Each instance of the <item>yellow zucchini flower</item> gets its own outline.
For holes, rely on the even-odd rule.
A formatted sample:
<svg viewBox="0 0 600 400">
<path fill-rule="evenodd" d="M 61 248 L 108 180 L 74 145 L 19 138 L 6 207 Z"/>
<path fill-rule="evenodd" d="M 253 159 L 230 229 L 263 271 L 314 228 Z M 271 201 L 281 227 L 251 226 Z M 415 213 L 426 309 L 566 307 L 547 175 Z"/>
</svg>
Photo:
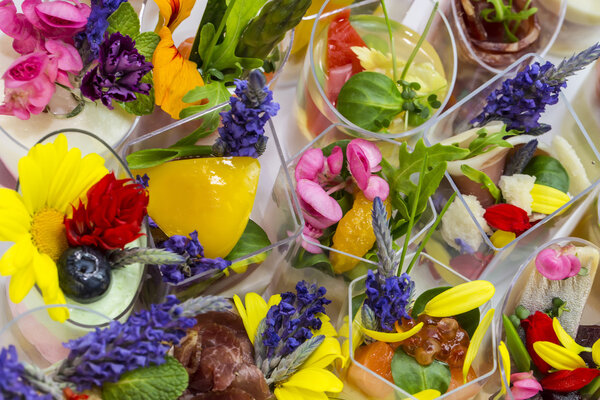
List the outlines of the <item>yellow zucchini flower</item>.
<svg viewBox="0 0 600 400">
<path fill-rule="evenodd" d="M 74 148 L 69 151 L 66 137 L 60 134 L 53 143 L 37 144 L 19 162 L 18 168 L 21 187 L 21 193 L 5 188 L 0 189 L 0 241 L 9 241 L 14 243 L 0 260 L 0 276 L 10 276 L 9 293 L 10 300 L 15 303 L 21 302 L 35 284 L 40 288 L 45 304 L 66 304 L 65 297 L 59 286 L 56 262 L 68 246 L 63 219 L 72 212 L 72 205 L 94 184 L 108 172 L 104 165 L 104 159 L 95 153 L 82 157 L 80 149 Z M 58 307 L 47 310 L 51 317 L 58 321 L 63 322 L 69 317 L 67 308 Z"/>
</svg>

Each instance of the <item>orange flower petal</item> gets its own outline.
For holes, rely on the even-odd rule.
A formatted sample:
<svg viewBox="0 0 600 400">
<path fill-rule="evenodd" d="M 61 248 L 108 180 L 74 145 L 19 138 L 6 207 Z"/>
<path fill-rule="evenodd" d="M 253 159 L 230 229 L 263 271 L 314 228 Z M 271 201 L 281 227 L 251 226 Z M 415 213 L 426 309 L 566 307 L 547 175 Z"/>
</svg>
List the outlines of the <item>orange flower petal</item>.
<svg viewBox="0 0 600 400">
<path fill-rule="evenodd" d="M 195 3 L 195 0 L 154 0 L 159 9 L 159 20 L 157 26 L 157 30 L 165 26 L 166 25 L 172 33 L 176 29 L 178 25 L 190 15 Z"/>
<path fill-rule="evenodd" d="M 182 101 L 183 96 L 188 92 L 198 86 L 203 86 L 204 83 L 195 63 L 184 58 L 179 52 L 173 42 L 171 31 L 166 27 L 162 27 L 159 33 L 160 41 L 154 53 L 152 62 L 154 66 L 153 74 L 155 94 L 155 102 L 159 106 L 173 118 L 177 120 L 182 109 L 191 105 Z"/>
</svg>

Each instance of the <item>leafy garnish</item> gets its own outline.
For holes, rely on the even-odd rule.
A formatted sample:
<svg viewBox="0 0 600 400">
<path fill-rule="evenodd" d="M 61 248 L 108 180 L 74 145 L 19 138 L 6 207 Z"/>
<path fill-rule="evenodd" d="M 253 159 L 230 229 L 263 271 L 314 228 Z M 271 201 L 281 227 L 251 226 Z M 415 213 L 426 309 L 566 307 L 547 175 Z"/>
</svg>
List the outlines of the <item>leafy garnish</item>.
<svg viewBox="0 0 600 400">
<path fill-rule="evenodd" d="M 531 358 L 527 350 L 516 329 L 510 320 L 507 315 L 503 315 L 503 324 L 506 335 L 506 344 L 519 372 L 525 372 L 530 371 L 531 363 Z"/>
<path fill-rule="evenodd" d="M 471 180 L 475 182 L 483 185 L 482 187 L 487 189 L 494 198 L 496 203 L 500 202 L 501 194 L 499 189 L 489 177 L 488 175 L 483 172 L 476 169 L 465 164 L 461 165 L 461 170 L 464 175 Z"/>
<path fill-rule="evenodd" d="M 531 0 L 527 1 L 522 9 L 517 12 L 513 11 L 513 0 L 509 0 L 508 5 L 504 4 L 504 0 L 487 0 L 487 2 L 492 4 L 493 8 L 488 8 L 481 11 L 481 16 L 486 22 L 493 23 L 502 23 L 506 34 L 507 40 L 511 42 L 518 42 L 519 38 L 515 35 L 522 21 L 527 20 L 539 10 L 535 7 L 530 8 Z"/>
<path fill-rule="evenodd" d="M 261 249 L 268 247 L 271 243 L 267 234 L 257 223 L 250 219 L 242 235 L 232 250 L 225 258 L 232 261 L 248 255 Z"/>
<path fill-rule="evenodd" d="M 516 136 L 522 132 L 515 130 L 506 131 L 506 125 L 503 125 L 500 131 L 489 135 L 487 129 L 483 128 L 477 131 L 478 137 L 473 140 L 469 145 L 470 152 L 464 159 L 468 159 L 488 152 L 498 147 L 511 148 L 514 146 L 510 143 L 503 139 L 508 136 Z"/>
<path fill-rule="evenodd" d="M 525 174 L 537 177 L 536 178 L 535 184 L 548 186 L 556 189 L 564 193 L 568 192 L 570 184 L 570 178 L 564 166 L 556 159 L 552 157 L 544 155 L 539 155 L 532 158 L 522 172 Z"/>
<path fill-rule="evenodd" d="M 392 360 L 391 367 L 393 379 L 395 384 L 410 394 L 414 394 L 429 389 L 437 390 L 441 393 L 445 393 L 449 386 L 451 379 L 451 375 L 450 368 L 445 363 L 435 360 L 429 366 L 424 366 L 418 363 L 416 359 L 405 353 L 401 346 L 397 348 Z"/>
<path fill-rule="evenodd" d="M 516 149 L 516 150 L 508 160 L 505 166 L 504 175 L 509 176 L 516 174 L 520 174 L 531 160 L 533 157 L 538 145 L 538 139 L 533 139 L 526 144 Z"/>
<path fill-rule="evenodd" d="M 126 159 L 130 169 L 137 169 L 153 167 L 180 157 L 189 156 L 207 156 L 212 154 L 212 146 L 197 146 L 191 145 L 189 146 L 171 147 L 166 149 L 162 148 L 146 149 L 138 151 L 128 155 Z"/>
</svg>

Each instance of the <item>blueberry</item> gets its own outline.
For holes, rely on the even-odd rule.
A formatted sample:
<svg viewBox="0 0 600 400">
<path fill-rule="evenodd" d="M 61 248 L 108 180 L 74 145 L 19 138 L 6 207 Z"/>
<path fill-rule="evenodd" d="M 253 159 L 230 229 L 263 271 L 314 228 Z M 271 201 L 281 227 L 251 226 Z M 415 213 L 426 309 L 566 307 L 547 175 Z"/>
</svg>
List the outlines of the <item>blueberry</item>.
<svg viewBox="0 0 600 400">
<path fill-rule="evenodd" d="M 60 287 L 65 295 L 78 302 L 83 303 L 91 303 L 100 299 L 106 294 L 111 282 L 111 267 L 104 253 L 96 248 L 83 246 L 79 247 L 70 248 L 63 253 L 57 263 L 59 282 Z"/>
</svg>

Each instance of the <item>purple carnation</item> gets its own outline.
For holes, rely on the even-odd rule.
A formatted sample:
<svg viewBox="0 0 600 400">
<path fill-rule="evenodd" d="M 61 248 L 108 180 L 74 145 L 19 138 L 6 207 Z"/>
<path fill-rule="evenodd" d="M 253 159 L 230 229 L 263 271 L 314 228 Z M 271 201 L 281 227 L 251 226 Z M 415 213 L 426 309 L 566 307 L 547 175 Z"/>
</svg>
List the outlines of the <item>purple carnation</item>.
<svg viewBox="0 0 600 400">
<path fill-rule="evenodd" d="M 384 277 L 379 274 L 369 270 L 366 280 L 366 296 L 365 303 L 374 313 L 377 317 L 381 329 L 386 332 L 391 332 L 395 329 L 394 324 L 402 318 L 410 319 L 407 309 L 410 303 L 414 288 L 414 283 L 408 274 L 403 273 L 399 276 Z"/>
<path fill-rule="evenodd" d="M 0 349 L 0 399 L 13 399 L 48 400 L 53 399 L 50 394 L 41 395 L 28 383 L 25 377 L 25 367 L 19 362 L 15 346 L 11 345 L 9 347 Z"/>
<path fill-rule="evenodd" d="M 117 32 L 109 36 L 105 32 L 104 41 L 99 48 L 99 62 L 93 69 L 87 72 L 82 81 L 81 88 L 82 94 L 93 101 L 100 99 L 106 107 L 113 110 L 112 99 L 123 102 L 129 102 L 137 99 L 136 93 L 147 95 L 150 91 L 151 85 L 140 81 L 153 67 L 151 63 L 146 61 L 144 56 L 140 54 L 135 47 L 135 43 L 129 36 L 125 36 Z"/>
</svg>

